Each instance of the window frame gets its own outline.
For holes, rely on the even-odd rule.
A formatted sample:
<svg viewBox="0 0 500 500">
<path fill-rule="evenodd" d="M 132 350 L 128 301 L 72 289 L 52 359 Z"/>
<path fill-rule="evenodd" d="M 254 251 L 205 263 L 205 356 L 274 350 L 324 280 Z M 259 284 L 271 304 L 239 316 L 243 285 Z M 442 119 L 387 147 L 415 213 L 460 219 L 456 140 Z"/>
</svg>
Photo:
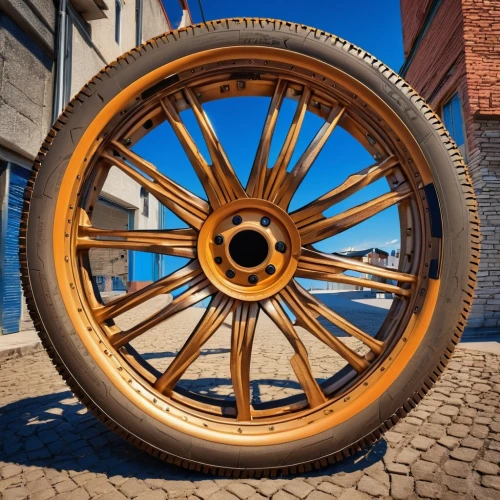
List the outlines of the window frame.
<svg viewBox="0 0 500 500">
<path fill-rule="evenodd" d="M 440 109 L 440 115 L 441 119 L 457 146 L 465 161 L 467 162 L 467 140 L 467 136 L 465 124 L 464 109 L 463 111 L 462 99 L 459 90 L 454 88 L 442 102 Z M 460 123 L 463 140 L 463 144 L 458 144 L 456 140 L 455 133 L 456 129 L 454 121 L 454 111 L 453 102 L 456 97 L 459 109 Z M 445 121 L 445 108 L 449 105 L 450 107 L 450 118 L 452 122 L 451 125 Z"/>
</svg>

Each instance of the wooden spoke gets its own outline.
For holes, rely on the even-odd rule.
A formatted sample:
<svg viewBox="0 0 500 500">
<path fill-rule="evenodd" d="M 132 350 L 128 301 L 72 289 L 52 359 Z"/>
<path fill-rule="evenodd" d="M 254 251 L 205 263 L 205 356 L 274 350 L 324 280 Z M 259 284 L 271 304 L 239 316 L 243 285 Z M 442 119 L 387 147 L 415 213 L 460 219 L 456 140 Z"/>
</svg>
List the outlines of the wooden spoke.
<svg viewBox="0 0 500 500">
<path fill-rule="evenodd" d="M 412 195 L 412 189 L 405 184 L 395 190 L 378 197 L 370 201 L 357 206 L 342 213 L 328 218 L 323 217 L 319 220 L 310 224 L 305 225 L 299 230 L 303 245 L 311 244 L 340 233 L 355 226 L 386 209 L 404 200 Z"/>
<path fill-rule="evenodd" d="M 233 316 L 231 344 L 231 354 L 230 365 L 232 382 L 235 395 L 237 410 L 237 420 L 251 420 L 250 385 L 250 365 L 254 335 L 259 311 L 259 305 L 255 302 L 239 302 Z"/>
<path fill-rule="evenodd" d="M 280 296 L 286 303 L 295 316 L 298 324 L 336 352 L 341 356 L 359 373 L 365 370 L 369 366 L 369 362 L 364 358 L 360 356 L 352 350 L 322 326 L 317 319 L 317 315 L 308 307 L 308 303 L 304 303 L 296 290 L 297 287 L 292 282 L 280 292 Z"/>
<path fill-rule="evenodd" d="M 292 219 L 299 229 L 324 218 L 322 213 L 335 204 L 345 199 L 363 188 L 387 175 L 399 163 L 396 157 L 392 156 L 382 161 L 350 176 L 340 185 L 317 199 L 291 214 Z"/>
<path fill-rule="evenodd" d="M 139 323 L 130 329 L 113 335 L 110 340 L 115 348 L 121 347 L 152 328 L 169 318 L 195 304 L 215 293 L 216 289 L 205 276 L 202 272 L 193 277 L 185 284 L 189 288 L 175 298 L 171 303 L 162 309 Z"/>
<path fill-rule="evenodd" d="M 316 318 L 322 316 L 336 326 L 345 332 L 361 341 L 371 349 L 375 355 L 380 355 L 384 348 L 384 343 L 375 339 L 352 324 L 326 306 L 294 281 L 291 281 L 289 286 L 297 297 L 309 308 L 311 315 Z"/>
<path fill-rule="evenodd" d="M 139 156 L 117 141 L 113 141 L 112 144 L 114 150 L 138 169 L 152 179 L 152 181 L 148 179 L 134 168 L 132 167 L 121 158 L 105 152 L 101 157 L 124 172 L 156 197 L 159 201 L 173 212 L 182 220 L 192 227 L 199 229 L 210 213 L 210 206 L 203 200 L 170 179 L 157 170 L 157 168 Z"/>
<path fill-rule="evenodd" d="M 295 192 L 301 183 L 316 159 L 344 113 L 345 108 L 336 105 L 330 112 L 325 122 L 291 171 L 286 176 L 285 180 L 281 184 L 278 189 L 276 195 L 269 198 L 281 207 L 286 210 Z"/>
<path fill-rule="evenodd" d="M 381 290 L 401 296 L 409 296 L 411 293 L 411 289 L 405 288 L 382 281 L 374 281 L 370 279 L 342 274 L 346 271 L 355 271 L 363 274 L 380 277 L 383 280 L 389 280 L 401 283 L 406 283 L 415 284 L 417 279 L 415 275 L 408 274 L 404 273 L 384 267 L 378 266 L 333 254 L 327 254 L 303 247 L 301 253 L 296 273 L 297 277 L 313 279 L 317 280 L 350 284 Z"/>
<path fill-rule="evenodd" d="M 94 314 L 97 322 L 102 323 L 107 320 L 118 316 L 145 302 L 150 299 L 159 295 L 169 293 L 200 276 L 202 273 L 198 260 L 194 260 L 182 268 L 133 293 L 126 294 L 94 310 Z"/>
<path fill-rule="evenodd" d="M 280 303 L 276 298 L 272 297 L 261 302 L 261 306 L 267 314 L 280 329 L 290 343 L 295 352 L 290 362 L 296 376 L 306 396 L 311 408 L 318 406 L 326 402 L 326 398 L 314 377 L 312 373 L 308 357 L 307 350 L 297 334 L 293 325 Z"/>
<path fill-rule="evenodd" d="M 201 347 L 205 344 L 216 331 L 228 315 L 234 308 L 235 300 L 227 296 L 219 291 L 214 297 L 202 318 L 188 339 L 167 369 L 156 381 L 154 386 L 159 392 L 170 395 L 178 381 L 189 367 L 199 355 Z"/>
<path fill-rule="evenodd" d="M 103 248 L 111 248 L 155 253 L 160 254 L 192 258 L 196 257 L 196 249 L 198 233 L 192 229 L 162 230 L 115 230 L 101 229 L 90 226 L 80 226 L 77 244 L 78 249 Z"/>
<path fill-rule="evenodd" d="M 216 180 L 225 198 L 220 200 L 221 204 L 240 198 L 246 198 L 247 194 L 241 185 L 220 143 L 210 122 L 197 98 L 190 88 L 185 88 L 184 93 L 185 97 L 192 109 L 203 135 L 212 160 L 212 169 Z"/>
</svg>

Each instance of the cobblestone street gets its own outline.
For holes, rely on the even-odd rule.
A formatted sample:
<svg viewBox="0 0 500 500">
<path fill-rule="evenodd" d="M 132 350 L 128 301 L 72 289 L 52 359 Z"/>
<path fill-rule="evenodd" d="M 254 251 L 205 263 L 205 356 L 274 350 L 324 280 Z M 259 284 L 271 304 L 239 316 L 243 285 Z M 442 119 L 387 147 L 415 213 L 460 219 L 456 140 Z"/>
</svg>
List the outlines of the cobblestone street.
<svg viewBox="0 0 500 500">
<path fill-rule="evenodd" d="M 385 435 L 384 439 L 359 455 L 327 469 L 301 476 L 258 480 L 231 480 L 206 476 L 175 468 L 146 455 L 121 440 L 88 413 L 67 389 L 44 352 L 6 361 L 0 368 L 0 497 L 6 500 L 22 498 L 43 499 L 52 498 L 77 500 L 91 498 L 106 500 L 131 498 L 159 500 L 177 498 L 227 500 L 272 498 L 276 500 L 320 499 L 363 500 L 377 497 L 386 498 L 500 499 L 500 356 L 458 349 L 444 376 L 413 413 Z M 270 350 L 257 342 L 252 372 L 257 381 L 253 389 L 254 400 L 264 400 L 293 393 L 296 388 L 290 375 L 284 349 L 279 342 L 273 344 L 270 357 L 273 363 L 264 362 Z M 213 368 L 226 365 L 227 351 L 207 345 L 199 361 L 185 377 L 189 388 L 231 396 L 229 376 Z M 163 351 L 161 333 L 138 340 L 136 347 L 160 368 L 166 366 L 165 358 L 173 356 Z M 201 314 L 200 309 L 177 321 L 174 334 L 170 333 L 169 349 L 178 350 L 186 329 L 191 328 Z M 309 344 L 312 364 L 318 378 L 326 354 L 317 346 Z M 273 392 L 265 378 L 280 376 L 285 383 Z M 223 327 L 217 335 L 228 336 L 230 329 Z M 329 368 L 338 366 L 338 360 L 329 359 Z"/>
</svg>

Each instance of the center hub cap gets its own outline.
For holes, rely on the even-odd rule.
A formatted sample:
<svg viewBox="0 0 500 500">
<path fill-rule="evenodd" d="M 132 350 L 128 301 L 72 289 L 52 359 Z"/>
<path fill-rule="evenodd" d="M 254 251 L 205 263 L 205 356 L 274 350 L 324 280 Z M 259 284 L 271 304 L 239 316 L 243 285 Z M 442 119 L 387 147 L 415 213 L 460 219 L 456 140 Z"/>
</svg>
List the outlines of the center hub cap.
<svg viewBox="0 0 500 500">
<path fill-rule="evenodd" d="M 233 298 L 250 301 L 261 300 L 273 295 L 286 286 L 295 273 L 301 249 L 300 237 L 295 225 L 287 213 L 272 203 L 258 199 L 249 198 L 234 201 L 226 204 L 215 210 L 206 220 L 200 232 L 198 240 L 198 257 L 205 274 L 217 288 Z"/>
</svg>

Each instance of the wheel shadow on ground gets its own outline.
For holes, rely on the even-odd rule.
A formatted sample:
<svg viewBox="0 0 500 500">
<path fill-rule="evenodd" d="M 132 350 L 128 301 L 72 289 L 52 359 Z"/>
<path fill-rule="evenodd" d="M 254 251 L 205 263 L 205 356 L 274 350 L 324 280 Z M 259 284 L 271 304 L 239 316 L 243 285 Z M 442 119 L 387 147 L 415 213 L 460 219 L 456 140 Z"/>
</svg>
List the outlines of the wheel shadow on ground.
<svg viewBox="0 0 500 500">
<path fill-rule="evenodd" d="M 179 468 L 157 459 L 137 449 L 110 431 L 78 402 L 69 391 L 54 394 L 28 398 L 0 407 L 0 461 L 28 467 L 40 467 L 76 473 L 89 472 L 111 476 L 134 477 L 138 479 L 164 479 L 182 481 L 199 481 L 210 479 L 208 475 Z M 387 443 L 383 439 L 363 451 L 327 468 L 312 471 L 300 476 L 309 477 L 331 475 L 343 472 L 353 472 L 369 467 L 383 458 L 387 450 Z"/>
</svg>

